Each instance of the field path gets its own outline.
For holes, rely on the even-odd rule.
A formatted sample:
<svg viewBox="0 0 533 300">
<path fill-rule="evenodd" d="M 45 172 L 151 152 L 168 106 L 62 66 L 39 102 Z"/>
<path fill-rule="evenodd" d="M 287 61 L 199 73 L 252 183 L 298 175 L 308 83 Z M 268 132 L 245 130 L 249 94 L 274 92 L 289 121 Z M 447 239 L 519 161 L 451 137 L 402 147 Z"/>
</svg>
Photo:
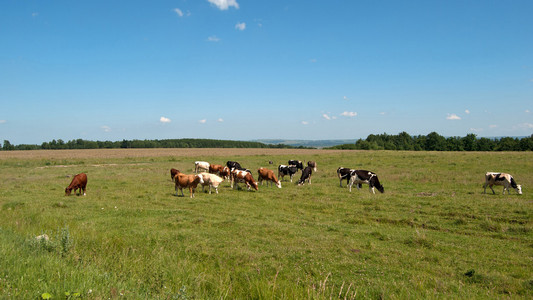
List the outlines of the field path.
<svg viewBox="0 0 533 300">
<path fill-rule="evenodd" d="M 25 159 L 39 159 L 48 158 L 65 159 L 88 158 L 115 158 L 138 157 L 154 157 L 177 156 L 185 157 L 200 156 L 224 156 L 247 155 L 311 155 L 353 152 L 355 150 L 334 150 L 312 149 L 281 149 L 259 148 L 156 148 L 154 149 L 92 149 L 70 150 L 35 150 L 13 151 L 0 151 L 0 159 L 10 159 L 14 158 Z"/>
</svg>

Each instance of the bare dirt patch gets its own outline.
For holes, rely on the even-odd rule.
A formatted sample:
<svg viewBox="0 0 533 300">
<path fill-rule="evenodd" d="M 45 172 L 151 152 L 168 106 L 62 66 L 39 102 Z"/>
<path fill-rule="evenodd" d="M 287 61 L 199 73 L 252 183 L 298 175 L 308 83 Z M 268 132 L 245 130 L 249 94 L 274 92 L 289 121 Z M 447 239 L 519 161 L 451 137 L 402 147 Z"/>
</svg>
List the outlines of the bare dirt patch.
<svg viewBox="0 0 533 300">
<path fill-rule="evenodd" d="M 180 157 L 207 156 L 224 156 L 247 155 L 311 155 L 341 153 L 353 152 L 355 150 L 334 150 L 312 149 L 291 149 L 235 148 L 158 148 L 156 149 L 94 149 L 72 150 L 39 150 L 17 151 L 0 151 L 0 159 L 10 159 L 14 158 L 25 159 L 43 159 L 47 158 L 66 159 L 93 158 L 116 158 L 139 157 L 168 157 L 176 156 Z"/>
</svg>

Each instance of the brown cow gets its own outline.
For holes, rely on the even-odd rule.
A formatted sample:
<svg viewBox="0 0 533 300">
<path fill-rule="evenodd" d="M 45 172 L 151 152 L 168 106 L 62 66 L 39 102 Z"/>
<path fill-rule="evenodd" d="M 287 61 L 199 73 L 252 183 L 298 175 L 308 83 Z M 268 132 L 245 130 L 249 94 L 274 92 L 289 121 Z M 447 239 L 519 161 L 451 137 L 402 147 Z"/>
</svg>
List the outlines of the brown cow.
<svg viewBox="0 0 533 300">
<path fill-rule="evenodd" d="M 172 181 L 174 181 L 175 175 L 179 173 L 180 173 L 180 171 L 174 168 L 171 168 L 170 171 Z"/>
<path fill-rule="evenodd" d="M 237 182 L 245 182 L 249 191 L 253 186 L 256 191 L 258 190 L 258 186 L 250 172 L 241 170 L 234 169 L 231 173 L 231 187 L 233 188 L 235 182 L 235 187 L 239 188 L 238 187 Z"/>
<path fill-rule="evenodd" d="M 70 184 L 65 190 L 65 196 L 69 196 L 71 193 L 73 189 L 76 194 L 76 190 L 80 189 L 79 190 L 79 194 L 76 195 L 80 195 L 82 190 L 83 190 L 83 195 L 86 196 L 87 175 L 85 173 L 81 173 L 76 175 L 75 175 Z"/>
<path fill-rule="evenodd" d="M 229 179 L 230 179 L 231 173 L 230 169 L 228 167 L 224 166 L 222 170 L 219 172 L 219 176 L 223 178 L 224 180 Z"/>
<path fill-rule="evenodd" d="M 188 187 L 190 192 L 190 197 L 193 198 L 194 196 L 194 192 L 196 188 L 199 183 L 202 184 L 204 183 L 202 176 L 198 175 L 189 175 L 181 173 L 177 173 L 174 180 L 175 182 L 175 186 L 176 196 L 178 196 L 178 189 L 180 189 L 182 194 L 182 196 L 184 196 L 183 189 Z"/>
<path fill-rule="evenodd" d="M 316 172 L 317 172 L 317 163 L 314 161 L 308 161 L 307 164 L 309 167 L 313 168 L 313 171 Z"/>
<path fill-rule="evenodd" d="M 222 165 L 214 164 L 210 164 L 209 169 L 209 171 L 207 172 L 214 174 L 218 174 L 223 170 L 224 166 Z"/>
<path fill-rule="evenodd" d="M 281 183 L 275 175 L 273 171 L 265 168 L 259 168 L 258 171 L 258 179 L 259 183 L 263 184 L 262 180 L 266 180 L 268 186 L 268 182 L 269 180 L 271 184 L 271 186 L 274 182 L 278 188 L 281 188 Z"/>
</svg>

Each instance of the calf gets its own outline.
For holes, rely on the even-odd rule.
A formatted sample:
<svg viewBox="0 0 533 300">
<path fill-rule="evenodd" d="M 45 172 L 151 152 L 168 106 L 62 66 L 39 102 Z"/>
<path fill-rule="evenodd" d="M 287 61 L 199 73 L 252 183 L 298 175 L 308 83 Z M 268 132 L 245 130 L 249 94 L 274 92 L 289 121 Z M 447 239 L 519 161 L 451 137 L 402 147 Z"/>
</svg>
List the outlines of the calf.
<svg viewBox="0 0 533 300">
<path fill-rule="evenodd" d="M 209 171 L 210 165 L 208 162 L 202 161 L 196 161 L 195 164 L 195 173 L 197 173 L 201 170 L 206 172 Z"/>
<path fill-rule="evenodd" d="M 215 188 L 216 194 L 218 194 L 218 187 L 223 180 L 222 178 L 214 174 L 203 172 L 205 173 L 200 173 L 204 182 L 203 184 L 202 182 L 202 191 L 204 191 L 204 188 L 207 184 L 209 187 L 209 194 L 211 194 L 211 187 Z"/>
<path fill-rule="evenodd" d="M 292 179 L 294 175 L 298 170 L 299 169 L 295 166 L 278 165 L 278 177 L 279 177 L 281 181 L 285 175 L 289 175 L 290 177 L 290 182 L 292 182 Z"/>
<path fill-rule="evenodd" d="M 308 166 L 304 169 L 303 169 L 301 177 L 299 181 L 298 180 L 298 185 L 302 185 L 305 183 L 306 179 L 310 185 L 311 183 L 311 177 L 313 169 L 312 167 Z"/>
<path fill-rule="evenodd" d="M 180 171 L 174 168 L 171 168 L 170 171 L 172 181 L 174 181 L 175 175 L 179 173 L 180 173 Z"/>
<path fill-rule="evenodd" d="M 314 161 L 308 161 L 307 165 L 310 167 L 312 167 L 314 172 L 318 171 L 317 170 L 317 163 Z"/>
<path fill-rule="evenodd" d="M 509 195 L 510 193 L 509 187 L 513 187 L 520 196 L 522 193 L 521 185 L 517 185 L 517 184 L 512 175 L 505 173 L 487 172 L 485 175 L 485 184 L 483 185 L 484 189 L 484 195 L 486 192 L 487 185 L 492 191 L 494 195 L 495 193 L 492 187 L 494 185 L 499 185 L 503 186 L 503 195 L 507 189 Z"/>
<path fill-rule="evenodd" d="M 375 194 L 374 188 L 376 188 L 382 193 L 384 193 L 384 187 L 380 183 L 378 178 L 376 174 L 370 171 L 362 170 L 352 170 L 350 174 L 351 178 L 350 179 L 349 188 L 351 193 L 351 188 L 354 183 L 357 184 L 357 188 L 360 189 L 362 183 L 369 185 L 369 188 L 372 193 Z"/>
<path fill-rule="evenodd" d="M 303 170 L 303 163 L 301 161 L 297 160 L 289 160 L 288 163 L 289 166 L 296 166 L 298 170 L 299 169 Z"/>
<path fill-rule="evenodd" d="M 250 190 L 252 186 L 257 192 L 258 188 L 258 183 L 254 180 L 252 175 L 250 172 L 241 170 L 233 170 L 231 173 L 231 187 L 233 188 L 235 182 L 235 187 L 239 188 L 238 187 L 237 182 L 242 182 L 246 183 L 248 190 Z"/>
<path fill-rule="evenodd" d="M 188 187 L 190 192 L 190 198 L 194 198 L 194 192 L 196 188 L 199 183 L 202 184 L 204 183 L 202 176 L 198 175 L 189 175 L 181 173 L 177 173 L 175 179 L 174 178 L 175 184 L 176 197 L 177 195 L 178 197 L 178 189 L 180 189 L 182 194 L 182 196 L 184 196 L 183 189 Z"/>
<path fill-rule="evenodd" d="M 269 180 L 271 184 L 271 186 L 274 182 L 278 188 L 281 188 L 281 183 L 275 175 L 273 171 L 265 168 L 259 168 L 258 171 L 258 180 L 261 184 L 262 186 L 262 181 L 265 180 L 267 181 L 267 186 Z"/>
<path fill-rule="evenodd" d="M 73 189 L 75 193 L 79 188 L 79 194 L 76 195 L 81 195 L 82 189 L 83 191 L 83 195 L 86 196 L 87 175 L 85 173 L 81 173 L 76 175 L 75 175 L 70 184 L 65 190 L 65 196 L 69 196 L 71 193 Z"/>
<path fill-rule="evenodd" d="M 337 173 L 339 180 L 340 187 L 342 187 L 342 180 L 345 179 L 346 179 L 347 183 L 348 186 L 349 182 L 349 181 L 351 177 L 351 172 L 355 170 L 352 169 L 340 167 L 337 169 Z"/>
</svg>

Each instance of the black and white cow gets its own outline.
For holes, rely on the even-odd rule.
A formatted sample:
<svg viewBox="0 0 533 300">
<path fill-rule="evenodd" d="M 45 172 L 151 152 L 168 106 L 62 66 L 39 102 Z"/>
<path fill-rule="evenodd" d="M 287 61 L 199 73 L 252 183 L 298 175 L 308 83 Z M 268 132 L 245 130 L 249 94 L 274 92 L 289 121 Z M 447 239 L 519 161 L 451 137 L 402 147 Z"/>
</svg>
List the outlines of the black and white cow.
<svg viewBox="0 0 533 300">
<path fill-rule="evenodd" d="M 370 171 L 364 170 L 352 170 L 350 173 L 351 179 L 350 177 L 349 189 L 351 193 L 351 188 L 354 183 L 357 184 L 357 188 L 360 189 L 360 185 L 363 183 L 369 185 L 369 188 L 372 193 L 375 194 L 374 188 L 376 188 L 382 193 L 384 193 L 384 187 L 380 183 L 378 178 L 376 174 Z"/>
<path fill-rule="evenodd" d="M 240 170 L 244 170 L 238 162 L 232 161 L 227 161 L 226 166 L 227 164 L 227 166 L 230 170 L 231 171 L 235 169 Z"/>
<path fill-rule="evenodd" d="M 278 176 L 279 180 L 282 180 L 285 175 L 289 175 L 290 176 L 290 180 L 292 183 L 292 179 L 295 173 L 297 173 L 298 169 L 296 166 L 279 165 L 278 168 Z"/>
<path fill-rule="evenodd" d="M 339 180 L 340 187 L 342 187 L 342 180 L 345 179 L 346 179 L 347 183 L 348 186 L 349 182 L 349 181 L 351 177 L 351 172 L 355 170 L 347 168 L 341 167 L 340 166 L 337 170 L 337 173 Z"/>
<path fill-rule="evenodd" d="M 299 181 L 298 180 L 298 185 L 302 185 L 305 184 L 306 179 L 310 185 L 311 183 L 311 179 L 313 168 L 309 166 L 308 166 L 304 169 L 303 169 L 301 177 Z"/>
<path fill-rule="evenodd" d="M 296 160 L 289 160 L 288 163 L 289 166 L 296 166 L 297 168 L 298 169 L 303 170 L 303 165 L 302 161 Z"/>
<path fill-rule="evenodd" d="M 512 175 L 505 173 L 487 172 L 485 175 L 485 182 L 483 186 L 485 195 L 487 185 L 492 191 L 494 195 L 495 193 L 492 187 L 494 185 L 499 185 L 503 186 L 503 195 L 507 189 L 509 195 L 510 193 L 510 187 L 514 188 L 519 195 L 523 194 L 522 193 L 521 185 L 517 184 Z"/>
</svg>

